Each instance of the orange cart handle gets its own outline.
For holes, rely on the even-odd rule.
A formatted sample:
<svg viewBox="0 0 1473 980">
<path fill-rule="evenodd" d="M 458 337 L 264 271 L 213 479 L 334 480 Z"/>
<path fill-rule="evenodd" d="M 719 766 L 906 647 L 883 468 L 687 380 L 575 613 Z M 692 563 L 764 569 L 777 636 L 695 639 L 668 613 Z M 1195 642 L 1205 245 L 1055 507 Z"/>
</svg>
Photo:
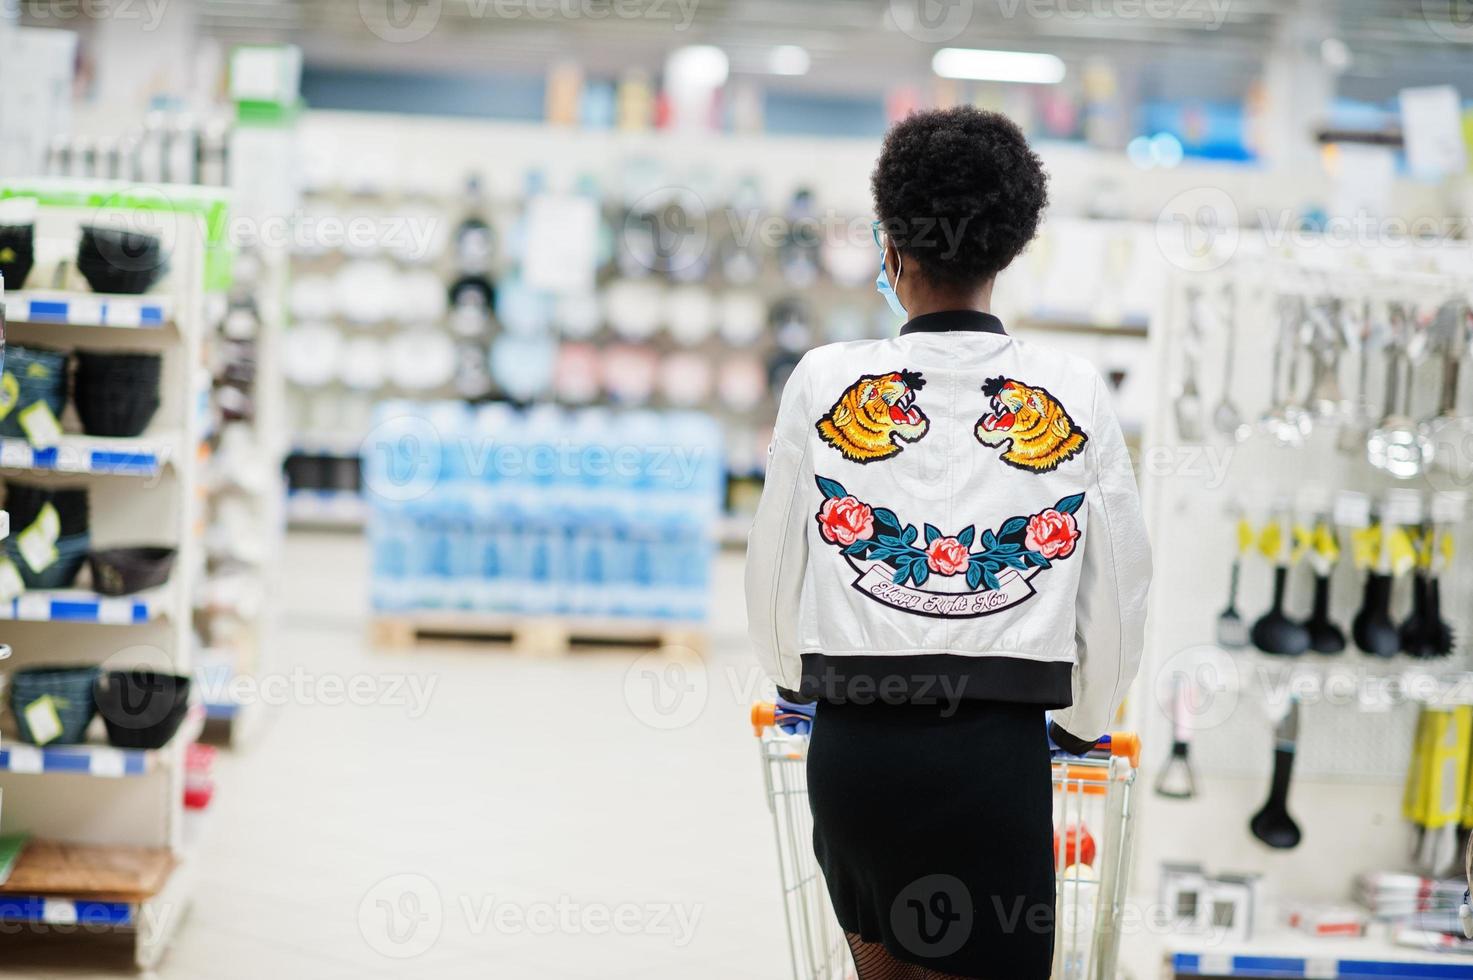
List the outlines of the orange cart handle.
<svg viewBox="0 0 1473 980">
<path fill-rule="evenodd" d="M 1141 755 L 1141 743 L 1139 735 L 1133 732 L 1122 731 L 1111 733 L 1103 737 L 1098 744 L 1102 747 L 1108 747 L 1110 754 L 1116 757 L 1124 757 L 1128 759 L 1132 768 L 1139 768 Z"/>
<path fill-rule="evenodd" d="M 750 720 L 756 736 L 760 738 L 764 731 L 775 724 L 776 714 L 776 704 L 772 702 L 760 701 L 753 703 L 750 714 Z"/>
</svg>

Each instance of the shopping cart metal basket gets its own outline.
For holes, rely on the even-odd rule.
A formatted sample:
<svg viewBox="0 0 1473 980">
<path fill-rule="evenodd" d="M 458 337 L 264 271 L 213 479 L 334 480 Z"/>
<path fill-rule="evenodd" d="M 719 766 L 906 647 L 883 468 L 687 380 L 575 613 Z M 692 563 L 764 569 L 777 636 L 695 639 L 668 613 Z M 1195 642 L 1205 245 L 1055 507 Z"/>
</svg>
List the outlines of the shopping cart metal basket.
<svg viewBox="0 0 1473 980">
<path fill-rule="evenodd" d="M 1053 980 L 1115 980 L 1132 847 L 1132 794 L 1140 757 L 1140 740 L 1135 734 L 1120 732 L 1106 737 L 1096 755 L 1053 763 L 1056 895 L 1056 923 Z M 750 718 L 761 748 L 766 789 L 777 842 L 782 893 L 789 938 L 789 954 L 794 980 L 842 980 L 853 975 L 845 940 L 833 913 L 812 846 L 812 822 L 805 770 L 808 736 L 788 734 L 776 726 L 776 707 L 761 701 L 753 706 Z"/>
</svg>

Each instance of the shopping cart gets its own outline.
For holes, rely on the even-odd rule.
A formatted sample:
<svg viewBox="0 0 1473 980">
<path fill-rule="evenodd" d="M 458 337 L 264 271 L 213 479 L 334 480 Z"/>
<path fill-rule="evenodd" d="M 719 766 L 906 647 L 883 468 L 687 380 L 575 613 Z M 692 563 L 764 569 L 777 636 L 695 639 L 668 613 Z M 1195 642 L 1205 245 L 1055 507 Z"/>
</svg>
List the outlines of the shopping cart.
<svg viewBox="0 0 1473 980">
<path fill-rule="evenodd" d="M 1133 826 L 1131 796 L 1140 757 L 1140 741 L 1133 733 L 1115 733 L 1102 741 L 1099 755 L 1053 763 L 1056 895 L 1056 923 L 1053 980 L 1115 980 L 1120 943 L 1120 925 L 1128 882 Z M 768 801 L 777 840 L 781 883 L 789 940 L 789 952 L 794 980 L 840 980 L 853 976 L 846 944 L 831 907 L 812 847 L 812 822 L 805 771 L 808 737 L 788 735 L 775 725 L 776 705 L 759 702 L 752 707 L 751 721 L 761 747 Z"/>
</svg>

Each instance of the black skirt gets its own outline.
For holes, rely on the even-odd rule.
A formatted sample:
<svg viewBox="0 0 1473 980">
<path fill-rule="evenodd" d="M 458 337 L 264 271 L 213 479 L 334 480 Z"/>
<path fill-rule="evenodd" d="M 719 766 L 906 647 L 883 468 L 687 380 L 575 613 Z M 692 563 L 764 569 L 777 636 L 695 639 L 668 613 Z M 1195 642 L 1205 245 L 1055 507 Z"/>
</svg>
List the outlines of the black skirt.
<svg viewBox="0 0 1473 980">
<path fill-rule="evenodd" d="M 869 943 L 881 943 L 898 960 L 962 977 L 1044 980 L 1050 975 L 1055 910 L 1052 853 L 1052 786 L 1043 712 L 1038 706 L 982 701 L 960 701 L 944 705 L 819 703 L 807 763 L 815 848 L 841 928 Z"/>
</svg>

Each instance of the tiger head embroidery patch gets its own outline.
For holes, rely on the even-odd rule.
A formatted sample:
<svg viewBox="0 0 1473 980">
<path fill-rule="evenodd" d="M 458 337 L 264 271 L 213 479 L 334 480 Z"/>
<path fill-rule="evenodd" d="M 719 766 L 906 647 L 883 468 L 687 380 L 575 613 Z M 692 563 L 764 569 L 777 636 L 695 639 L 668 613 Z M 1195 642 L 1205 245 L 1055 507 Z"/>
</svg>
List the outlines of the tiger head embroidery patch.
<svg viewBox="0 0 1473 980">
<path fill-rule="evenodd" d="M 1042 387 L 1033 387 L 1016 380 L 999 376 L 987 380 L 982 387 L 983 394 L 991 398 L 990 411 L 979 419 L 975 429 L 975 437 L 982 445 L 1005 448 L 999 458 L 1018 469 L 1035 472 L 1049 472 L 1080 453 L 1088 440 L 1087 434 L 1077 426 L 1061 403 Z"/>
<path fill-rule="evenodd" d="M 925 385 L 924 378 L 915 371 L 900 371 L 882 375 L 863 376 L 847 388 L 816 426 L 819 436 L 848 459 L 860 463 L 868 463 L 887 458 L 902 451 L 902 443 L 915 443 L 928 432 L 930 421 L 915 403 L 916 395 Z"/>
</svg>

